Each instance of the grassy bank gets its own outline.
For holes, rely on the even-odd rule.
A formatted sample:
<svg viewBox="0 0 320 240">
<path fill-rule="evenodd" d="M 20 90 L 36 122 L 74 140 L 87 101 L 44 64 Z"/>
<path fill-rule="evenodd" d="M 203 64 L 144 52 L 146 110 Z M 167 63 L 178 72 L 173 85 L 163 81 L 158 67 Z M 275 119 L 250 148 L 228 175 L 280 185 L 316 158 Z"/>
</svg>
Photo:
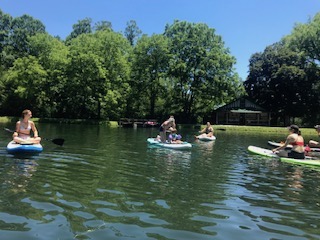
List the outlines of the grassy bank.
<svg viewBox="0 0 320 240">
<path fill-rule="evenodd" d="M 54 123 L 73 124 L 84 124 L 91 125 L 89 124 L 100 125 L 107 125 L 113 127 L 118 127 L 118 123 L 115 121 L 100 120 L 84 119 L 72 119 L 52 118 L 32 118 L 32 121 L 42 123 Z M 17 117 L 12 117 L 2 116 L 4 117 L 0 117 L 0 123 L 14 123 L 20 119 Z"/>
<path fill-rule="evenodd" d="M 257 126 L 246 126 L 228 125 L 213 125 L 214 130 L 219 131 L 225 131 L 245 132 L 252 132 L 264 134 L 265 133 L 275 133 L 286 134 L 288 133 L 288 129 L 285 127 L 277 127 Z M 302 128 L 300 129 L 303 135 L 304 134 L 308 134 L 306 135 L 312 134 L 316 134 L 316 132 L 314 128 Z M 201 126 L 204 127 L 205 127 L 205 125 Z"/>
<path fill-rule="evenodd" d="M 282 133 L 287 135 L 288 131 L 286 127 L 277 127 L 255 126 L 248 126 L 226 125 L 213 125 L 214 131 L 243 132 L 247 132 L 262 133 L 260 134 L 267 133 Z M 75 124 L 86 124 L 91 125 L 89 124 L 100 125 L 106 125 L 112 127 L 118 127 L 118 121 L 110 121 L 104 120 L 104 121 L 80 119 L 69 119 L 47 118 L 32 118 L 33 121 L 41 123 L 52 123 Z M 199 130 L 205 127 L 205 125 L 193 124 L 179 124 L 178 127 L 181 128 L 190 128 Z M 14 117 L 10 117 L 4 116 L 0 118 L 0 123 L 14 123 L 20 118 Z M 302 134 L 316 134 L 315 129 L 313 128 L 301 128 Z"/>
<path fill-rule="evenodd" d="M 0 123 L 7 123 L 14 122 L 19 118 L 10 117 L 2 116 L 4 117 L 0 117 Z"/>
</svg>

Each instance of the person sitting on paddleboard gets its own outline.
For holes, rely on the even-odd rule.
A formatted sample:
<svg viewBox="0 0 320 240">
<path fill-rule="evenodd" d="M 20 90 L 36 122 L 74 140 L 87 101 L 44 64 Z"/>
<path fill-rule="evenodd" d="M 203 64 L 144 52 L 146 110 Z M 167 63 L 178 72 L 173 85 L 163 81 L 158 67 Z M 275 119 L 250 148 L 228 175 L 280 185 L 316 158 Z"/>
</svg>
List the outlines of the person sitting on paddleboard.
<svg viewBox="0 0 320 240">
<path fill-rule="evenodd" d="M 41 139 L 38 135 L 38 132 L 34 122 L 29 120 L 32 116 L 32 112 L 27 109 L 22 112 L 22 116 L 21 120 L 16 123 L 16 128 L 14 133 L 13 134 L 13 140 L 17 143 L 31 143 L 36 144 L 40 143 Z M 31 129 L 33 133 L 33 137 L 31 137 Z"/>
<path fill-rule="evenodd" d="M 164 121 L 161 125 L 159 129 L 159 133 L 161 140 L 161 142 L 165 142 L 166 140 L 166 132 L 169 131 L 171 130 L 169 129 L 175 129 L 176 127 L 174 116 L 171 115 L 168 120 Z"/>
<path fill-rule="evenodd" d="M 312 140 L 310 140 L 308 144 L 310 146 L 308 147 L 312 147 L 319 148 L 320 147 L 320 143 L 316 141 Z M 320 125 L 317 125 L 313 127 L 316 129 L 316 130 L 319 137 L 320 137 Z"/>
<path fill-rule="evenodd" d="M 277 153 L 280 157 L 286 157 L 298 159 L 304 159 L 305 157 L 304 140 L 302 136 L 298 126 L 296 125 L 292 125 L 288 127 L 289 132 L 290 132 L 284 144 L 285 145 L 283 145 L 272 150 L 272 151 Z M 284 149 L 290 144 L 293 146 L 291 150 L 287 153 Z"/>
<path fill-rule="evenodd" d="M 171 134 L 170 133 L 168 137 L 171 144 L 172 143 L 183 143 L 181 140 L 182 136 L 179 134 L 177 134 L 177 130 L 176 129 L 172 129 Z"/>
<path fill-rule="evenodd" d="M 211 126 L 210 122 L 207 122 L 206 127 L 201 130 L 200 132 L 201 134 L 197 136 L 195 136 L 196 138 L 203 137 L 212 137 L 214 133 L 213 127 Z"/>
</svg>

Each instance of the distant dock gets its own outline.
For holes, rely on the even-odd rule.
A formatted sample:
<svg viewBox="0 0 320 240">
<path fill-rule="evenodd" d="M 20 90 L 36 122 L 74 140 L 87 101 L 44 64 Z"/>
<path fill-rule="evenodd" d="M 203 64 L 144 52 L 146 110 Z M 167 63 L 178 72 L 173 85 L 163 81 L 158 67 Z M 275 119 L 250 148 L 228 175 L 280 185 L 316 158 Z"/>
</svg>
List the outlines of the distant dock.
<svg viewBox="0 0 320 240">
<path fill-rule="evenodd" d="M 120 127 L 129 128 L 146 127 L 158 127 L 159 125 L 158 121 L 155 119 L 144 119 L 126 118 L 121 118 L 118 123 L 118 124 Z"/>
</svg>

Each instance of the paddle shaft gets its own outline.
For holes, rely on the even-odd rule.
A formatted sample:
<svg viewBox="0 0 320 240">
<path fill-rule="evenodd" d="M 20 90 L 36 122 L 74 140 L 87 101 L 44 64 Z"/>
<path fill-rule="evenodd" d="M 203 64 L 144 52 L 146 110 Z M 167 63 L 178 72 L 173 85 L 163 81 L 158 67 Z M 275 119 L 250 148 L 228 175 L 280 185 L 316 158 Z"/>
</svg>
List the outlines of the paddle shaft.
<svg viewBox="0 0 320 240">
<path fill-rule="evenodd" d="M 49 141 L 55 144 L 62 146 L 64 142 L 64 139 L 60 138 L 53 139 L 41 138 L 47 141 Z M 5 129 L 3 130 L 13 133 L 16 132 L 12 130 L 7 128 L 3 128 Z M 24 133 L 18 132 L 19 134 L 28 135 L 30 134 L 26 134 Z"/>
</svg>

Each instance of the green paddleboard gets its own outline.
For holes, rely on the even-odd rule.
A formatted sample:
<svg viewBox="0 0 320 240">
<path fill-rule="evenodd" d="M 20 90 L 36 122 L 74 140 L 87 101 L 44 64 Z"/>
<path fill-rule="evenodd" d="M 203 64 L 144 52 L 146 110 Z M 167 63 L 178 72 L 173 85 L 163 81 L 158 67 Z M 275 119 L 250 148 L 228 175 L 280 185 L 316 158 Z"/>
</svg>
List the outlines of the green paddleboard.
<svg viewBox="0 0 320 240">
<path fill-rule="evenodd" d="M 290 163 L 302 165 L 310 165 L 320 167 L 320 160 L 301 159 L 285 158 L 281 157 L 280 160 L 281 162 L 285 162 Z"/>
</svg>

